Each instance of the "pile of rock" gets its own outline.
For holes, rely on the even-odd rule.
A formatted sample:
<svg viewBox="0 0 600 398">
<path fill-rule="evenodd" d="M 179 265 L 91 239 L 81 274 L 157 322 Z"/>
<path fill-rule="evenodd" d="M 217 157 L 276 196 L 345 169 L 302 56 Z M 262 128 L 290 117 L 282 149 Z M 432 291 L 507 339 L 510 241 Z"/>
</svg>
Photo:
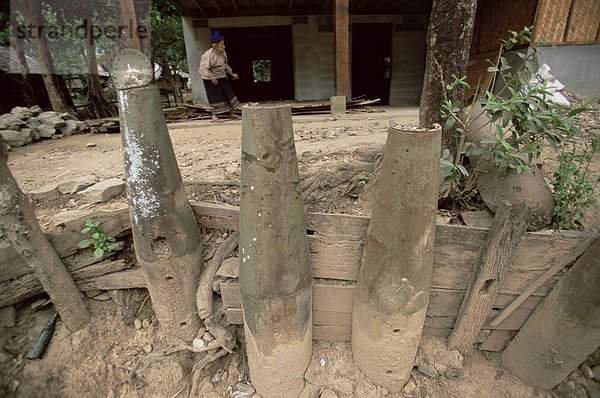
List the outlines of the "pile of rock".
<svg viewBox="0 0 600 398">
<path fill-rule="evenodd" d="M 88 127 L 84 122 L 76 120 L 75 118 L 67 113 L 60 114 L 56 112 L 50 111 L 45 112 L 38 106 L 28 107 L 16 107 L 12 109 L 11 113 L 0 115 L 0 133 L 10 147 L 18 147 L 27 145 L 34 141 L 51 138 L 53 139 L 60 138 L 87 131 Z"/>
<path fill-rule="evenodd" d="M 560 383 L 557 387 L 552 390 L 555 396 L 571 398 L 589 398 L 600 397 L 600 347 L 584 361 L 579 368 L 570 373 L 566 380 Z"/>
</svg>

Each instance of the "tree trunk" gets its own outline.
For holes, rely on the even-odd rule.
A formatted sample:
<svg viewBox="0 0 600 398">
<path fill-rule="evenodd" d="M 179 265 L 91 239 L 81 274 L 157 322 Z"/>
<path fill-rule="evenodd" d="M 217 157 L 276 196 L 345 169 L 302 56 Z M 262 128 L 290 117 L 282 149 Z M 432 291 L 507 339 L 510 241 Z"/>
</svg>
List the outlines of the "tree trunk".
<svg viewBox="0 0 600 398">
<path fill-rule="evenodd" d="M 202 239 L 192 210 L 188 202 L 162 110 L 158 88 L 152 85 L 118 91 L 120 120 L 127 186 L 136 256 L 144 274 L 156 314 L 165 332 L 188 342 L 195 338 L 200 325 L 195 298 L 203 263 Z"/>
<path fill-rule="evenodd" d="M 369 379 L 394 393 L 399 392 L 410 377 L 420 340 L 429 300 L 429 292 L 433 268 L 437 203 L 439 184 L 439 162 L 441 131 L 439 126 L 433 130 L 400 130 L 390 126 L 377 188 L 376 199 L 366 237 L 363 256 L 355 293 L 352 317 L 352 349 L 355 363 Z"/>
<path fill-rule="evenodd" d="M 89 89 L 88 94 L 92 112 L 96 118 L 103 118 L 113 116 L 112 108 L 105 99 L 102 90 L 97 67 L 97 63 L 95 42 L 93 36 L 89 35 L 90 36 L 84 39 L 86 52 L 86 60 L 88 71 L 88 87 Z"/>
<path fill-rule="evenodd" d="M 47 41 L 44 31 L 41 35 L 33 34 L 34 40 L 36 44 L 36 49 L 44 83 L 50 102 L 54 111 L 62 113 L 67 112 L 73 115 L 76 115 L 70 96 L 61 85 L 58 77 L 56 74 L 53 61 L 49 50 Z M 35 1 L 29 3 L 31 8 L 31 12 L 35 24 L 39 26 L 46 26 L 42 12 L 41 2 Z"/>
<path fill-rule="evenodd" d="M 70 274 L 39 226 L 36 216 L 27 196 L 19 188 L 7 165 L 7 150 L 5 142 L 0 136 L 0 223 L 14 248 L 34 270 L 35 274 L 50 297 L 61 317 L 68 329 L 74 332 L 86 326 L 89 321 L 90 315 Z"/>
<path fill-rule="evenodd" d="M 441 108 L 444 98 L 445 84 L 451 83 L 452 75 L 463 78 L 466 74 L 477 4 L 477 0 L 433 0 L 427 36 L 427 50 L 425 74 L 420 105 L 420 117 L 419 124 L 421 128 L 430 128 L 436 123 L 441 124 Z M 449 132 L 444 131 L 442 137 L 442 148 L 449 148 L 454 154 L 457 146 L 455 137 Z M 448 99 L 457 103 L 461 109 L 464 102 L 464 91 L 463 87 L 458 87 L 448 94 Z"/>
<path fill-rule="evenodd" d="M 240 266 L 240 284 L 248 358 L 251 376 L 258 393 L 266 398 L 297 397 L 304 388 L 304 374 L 310 361 L 312 350 L 312 272 L 310 264 L 302 199 L 299 187 L 299 175 L 293 133 L 290 106 L 273 106 L 269 107 L 243 107 L 240 218 L 240 240 L 239 244 Z"/>
<path fill-rule="evenodd" d="M 23 88 L 23 98 L 27 106 L 31 106 L 36 105 L 36 100 L 32 85 L 29 77 L 30 75 L 30 71 L 26 59 L 24 43 L 24 39 L 20 39 L 17 35 L 16 28 L 18 24 L 16 17 L 17 10 L 11 10 L 11 26 L 13 30 L 13 38 L 14 46 L 20 65 L 20 71 Z M 14 2 L 14 5 L 21 7 L 20 2 Z M 14 71 L 10 72 L 14 74 Z"/>
<path fill-rule="evenodd" d="M 551 292 L 540 304 L 502 355 L 503 364 L 513 374 L 533 387 L 544 390 L 553 388 L 582 363 L 600 344 L 600 259 L 600 241 L 598 238 L 569 270 L 555 286 Z"/>
</svg>

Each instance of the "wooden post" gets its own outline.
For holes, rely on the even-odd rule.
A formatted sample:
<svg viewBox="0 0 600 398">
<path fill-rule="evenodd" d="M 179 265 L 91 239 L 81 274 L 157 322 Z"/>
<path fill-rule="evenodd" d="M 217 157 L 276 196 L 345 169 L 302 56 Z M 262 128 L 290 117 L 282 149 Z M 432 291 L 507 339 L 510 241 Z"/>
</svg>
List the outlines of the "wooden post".
<svg viewBox="0 0 600 398">
<path fill-rule="evenodd" d="M 352 323 L 352 347 L 355 363 L 369 379 L 394 393 L 399 392 L 410 377 L 418 347 L 429 301 L 429 290 L 432 277 L 439 181 L 439 158 L 441 139 L 441 128 L 437 124 L 433 130 L 412 130 L 390 127 L 371 220 L 367 232 L 365 247 L 355 293 Z"/>
<path fill-rule="evenodd" d="M 240 285 L 248 358 L 251 378 L 258 392 L 266 398 L 297 397 L 304 388 L 304 374 L 309 364 L 312 352 L 312 276 L 301 193 L 299 189 L 299 175 L 289 106 L 251 107 L 243 107 L 239 254 L 240 258 Z"/>
<path fill-rule="evenodd" d="M 9 241 L 30 267 L 34 269 L 35 275 L 52 301 L 68 329 L 73 332 L 81 329 L 88 324 L 90 315 L 76 286 L 70 274 L 41 229 L 38 222 L 33 208 L 27 196 L 22 192 L 7 165 L 8 152 L 4 139 L 0 136 L 0 225 L 4 230 Z"/>
<path fill-rule="evenodd" d="M 569 270 L 537 308 L 502 355 L 503 364 L 513 374 L 533 387 L 545 390 L 550 389 L 563 380 L 569 373 L 580 365 L 600 344 L 600 239 L 597 239 Z"/>
<path fill-rule="evenodd" d="M 138 23 L 135 6 L 134 0 L 119 0 L 120 4 L 121 16 L 122 25 L 126 27 L 126 29 L 124 33 L 127 47 L 140 51 L 141 51 L 141 46 L 140 39 L 138 33 Z"/>
<path fill-rule="evenodd" d="M 500 207 L 496 213 L 483 250 L 478 267 L 474 272 L 464 298 L 453 330 L 448 341 L 449 348 L 465 351 L 472 349 L 476 339 L 482 327 L 494 301 L 513 253 L 527 227 L 530 211 L 530 206 L 526 204 L 512 205 L 505 202 Z"/>
<path fill-rule="evenodd" d="M 341 96 L 350 97 L 350 69 L 349 65 L 350 61 L 349 54 L 349 0 L 335 0 L 335 61 L 335 77 L 334 81 L 335 87 L 335 96 Z"/>
<path fill-rule="evenodd" d="M 127 186 L 136 256 L 144 274 L 156 314 L 165 332 L 189 342 L 196 337 L 200 324 L 196 306 L 195 296 L 203 264 L 202 241 L 193 212 L 188 202 L 162 110 L 159 90 L 154 84 L 140 87 L 118 89 L 120 120 Z"/>
</svg>

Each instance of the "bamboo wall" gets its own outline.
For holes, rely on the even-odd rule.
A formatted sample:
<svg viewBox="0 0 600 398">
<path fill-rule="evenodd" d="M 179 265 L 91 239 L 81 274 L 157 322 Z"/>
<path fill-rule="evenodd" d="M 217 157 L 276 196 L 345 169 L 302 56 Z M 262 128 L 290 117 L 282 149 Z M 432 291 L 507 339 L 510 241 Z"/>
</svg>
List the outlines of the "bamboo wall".
<svg viewBox="0 0 600 398">
<path fill-rule="evenodd" d="M 539 0 L 535 22 L 533 41 L 535 45 L 548 44 L 591 43 L 600 42 L 600 1 L 596 0 Z"/>
</svg>

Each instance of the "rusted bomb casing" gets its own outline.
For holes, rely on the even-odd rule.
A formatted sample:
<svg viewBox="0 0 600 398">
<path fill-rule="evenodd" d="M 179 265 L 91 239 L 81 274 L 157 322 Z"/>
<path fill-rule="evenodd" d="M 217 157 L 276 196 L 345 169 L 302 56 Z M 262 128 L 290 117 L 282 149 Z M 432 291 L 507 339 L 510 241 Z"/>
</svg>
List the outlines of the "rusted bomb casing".
<svg viewBox="0 0 600 398">
<path fill-rule="evenodd" d="M 352 326 L 352 349 L 355 362 L 370 380 L 394 392 L 400 391 L 410 377 L 418 347 L 427 310 L 433 266 L 437 203 L 440 176 L 439 165 L 441 138 L 441 128 L 437 126 L 431 130 L 407 129 L 400 126 L 390 126 L 380 175 L 355 293 Z"/>
<path fill-rule="evenodd" d="M 240 285 L 250 371 L 252 380 L 258 392 L 266 398 L 298 396 L 304 387 L 304 374 L 309 363 L 312 351 L 312 274 L 309 259 L 304 213 L 299 185 L 299 175 L 289 106 L 272 106 L 268 107 L 243 107 L 239 256 L 240 260 Z"/>
<path fill-rule="evenodd" d="M 143 272 L 152 300 L 153 306 L 163 330 L 169 334 L 190 342 L 196 335 L 200 324 L 195 301 L 195 295 L 203 264 L 202 247 L 199 230 L 192 210 L 188 202 L 160 103 L 159 89 L 152 84 L 143 86 L 118 90 L 121 129 L 128 197 L 136 256 Z"/>
</svg>

